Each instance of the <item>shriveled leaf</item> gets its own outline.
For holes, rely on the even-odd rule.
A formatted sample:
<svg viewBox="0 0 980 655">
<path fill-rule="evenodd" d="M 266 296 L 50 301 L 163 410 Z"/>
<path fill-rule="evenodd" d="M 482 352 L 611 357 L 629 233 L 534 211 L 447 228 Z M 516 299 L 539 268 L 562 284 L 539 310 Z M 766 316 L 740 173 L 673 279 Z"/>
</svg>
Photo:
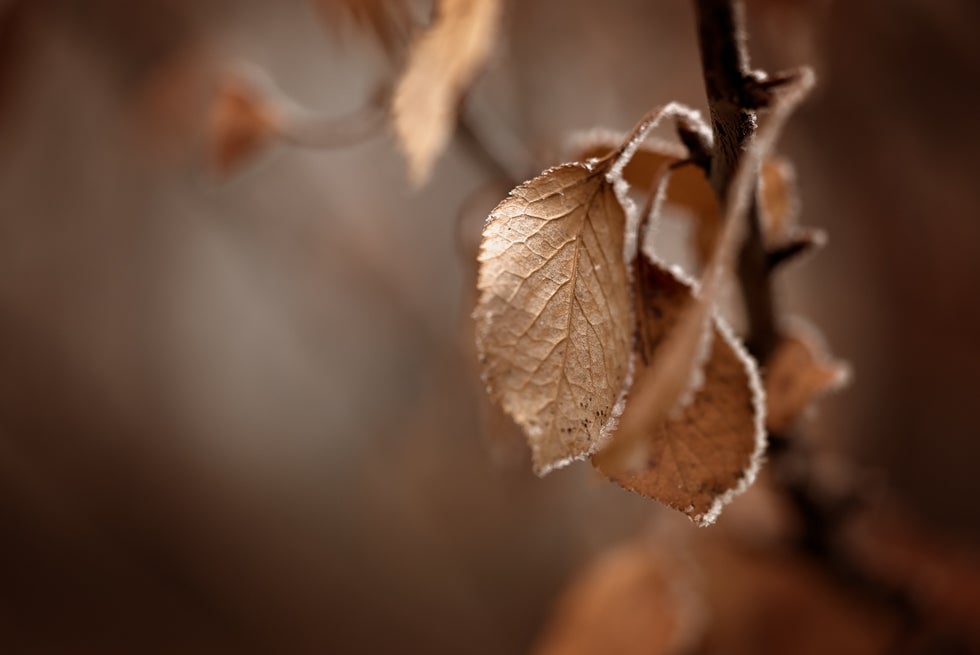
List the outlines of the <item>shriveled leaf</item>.
<svg viewBox="0 0 980 655">
<path fill-rule="evenodd" d="M 628 403 L 615 438 L 593 461 L 599 469 L 615 480 L 638 475 L 657 463 L 656 454 L 651 461 L 651 436 L 686 407 L 692 392 L 703 394 L 712 376 L 716 347 L 709 352 L 704 346 L 715 301 L 724 282 L 731 277 L 736 255 L 746 229 L 746 216 L 755 186 L 755 173 L 769 152 L 786 119 L 812 86 L 813 74 L 805 69 L 798 73 L 791 84 L 785 85 L 767 120 L 758 131 L 740 161 L 728 190 L 721 232 L 716 246 L 705 267 L 698 295 L 684 305 L 674 327 L 666 331 L 651 366 L 637 370 Z M 761 414 L 764 410 L 760 384 L 749 385 L 754 398 L 752 416 L 756 427 L 754 452 L 743 472 L 735 477 L 733 486 L 708 499 L 712 487 L 688 485 L 689 503 L 681 506 L 700 525 L 711 523 L 725 503 L 751 483 L 764 447 Z M 725 487 L 732 480 L 722 477 Z M 637 296 L 651 295 L 638 290 Z M 689 472 L 680 472 L 680 478 L 686 477 Z M 730 370 L 724 377 L 732 379 Z M 652 492 L 660 493 L 659 487 Z"/>
<path fill-rule="evenodd" d="M 794 169 L 789 161 L 781 157 L 773 157 L 763 162 L 760 172 L 760 202 L 763 233 L 767 245 L 775 246 L 784 242 L 790 237 L 795 229 L 797 216 L 799 212 L 799 202 Z"/>
<path fill-rule="evenodd" d="M 629 404 L 621 422 L 615 440 L 592 461 L 603 473 L 614 479 L 645 471 L 649 462 L 650 435 L 659 430 L 676 406 L 687 400 L 702 378 L 700 374 L 708 355 L 711 336 L 710 316 L 713 299 L 731 254 L 733 239 L 729 228 L 726 252 L 716 251 L 712 265 L 706 271 L 700 294 L 674 294 L 676 318 L 656 339 L 657 345 L 655 359 L 649 352 L 644 367 L 638 367 L 629 394 Z M 650 280 L 645 271 L 648 264 L 642 252 L 632 259 L 637 306 L 636 345 L 642 346 L 641 337 L 647 329 L 642 303 L 653 300 L 662 290 L 657 288 L 657 280 Z M 658 198 L 670 177 L 665 166 L 657 175 Z M 659 208 L 655 203 L 641 212 L 646 219 L 656 215 Z"/>
<path fill-rule="evenodd" d="M 408 42 L 413 25 L 412 8 L 408 0 L 315 0 L 315 4 L 323 16 L 327 27 L 334 31 L 350 28 L 376 40 L 391 57 L 398 55 Z"/>
<path fill-rule="evenodd" d="M 236 76 L 230 76 L 223 80 L 217 90 L 211 106 L 210 127 L 210 137 L 212 161 L 220 173 L 228 173 L 240 166 L 273 141 L 279 128 L 280 118 L 277 111 L 261 92 L 244 79 Z"/>
<path fill-rule="evenodd" d="M 636 151 L 622 169 L 622 178 L 634 189 L 646 191 L 664 166 L 684 159 L 686 155 L 683 145 L 660 140 L 649 139 L 637 147 Z M 618 148 L 626 138 L 625 134 L 603 130 L 593 130 L 585 133 L 579 133 L 571 137 L 570 149 L 574 158 L 581 161 L 608 156 Z"/>
<path fill-rule="evenodd" d="M 633 544 L 619 547 L 604 555 L 575 580 L 561 598 L 532 652 L 536 655 L 656 655 L 685 652 L 696 639 L 703 624 L 698 600 L 683 564 L 673 557 L 659 554 L 647 544 Z"/>
<path fill-rule="evenodd" d="M 492 212 L 483 232 L 478 283 L 481 296 L 474 314 L 478 351 L 489 392 L 527 433 L 536 472 L 542 474 L 595 451 L 618 415 L 618 403 L 628 376 L 632 330 L 627 274 L 624 258 L 625 213 L 607 177 L 609 159 L 592 165 L 568 164 L 552 169 L 513 190 Z"/>
<path fill-rule="evenodd" d="M 428 178 L 435 161 L 448 142 L 454 128 L 457 108 L 462 96 L 484 65 L 493 47 L 501 12 L 500 0 L 438 0 L 436 21 L 413 46 L 407 67 L 397 86 L 393 103 L 394 130 L 408 159 L 410 178 L 415 185 L 422 185 Z"/>
<path fill-rule="evenodd" d="M 787 158 L 775 155 L 763 161 L 760 171 L 760 214 L 766 246 L 779 251 L 794 250 L 793 255 L 814 245 L 822 245 L 822 235 L 818 232 L 802 230 L 795 225 L 800 208 L 794 168 Z M 712 189 L 703 169 L 693 161 L 674 169 L 665 190 L 664 203 L 685 209 L 694 220 L 694 248 L 700 262 L 706 263 L 714 250 L 721 231 L 722 218 Z M 666 164 L 675 164 L 685 159 L 686 155 L 683 147 L 673 143 L 650 140 L 641 146 L 623 170 L 623 177 L 632 188 L 643 190 L 648 189 L 659 169 Z M 603 130 L 575 137 L 573 150 L 579 160 L 606 155 L 618 146 L 623 137 Z"/>
<path fill-rule="evenodd" d="M 676 167 L 672 172 L 666 186 L 663 201 L 667 204 L 682 208 L 687 211 L 694 220 L 694 247 L 701 263 L 707 262 L 715 248 L 721 228 L 721 216 L 715 196 L 702 168 L 691 162 Z M 683 146 L 663 141 L 649 140 L 640 146 L 622 171 L 623 178 L 632 188 L 643 191 L 649 188 L 665 165 L 677 164 L 687 157 Z M 622 138 L 607 132 L 598 132 L 578 138 L 576 150 L 581 160 L 605 155 L 614 150 Z"/>
<path fill-rule="evenodd" d="M 709 261 L 716 247 L 721 234 L 722 216 L 712 190 L 703 169 L 693 163 L 689 163 L 676 169 L 671 176 L 667 189 L 667 202 L 686 208 L 696 220 L 694 228 L 694 248 L 702 265 Z"/>
<path fill-rule="evenodd" d="M 671 411 L 678 388 L 656 396 L 665 399 L 665 406 L 655 411 L 664 418 L 646 429 L 642 452 L 646 459 L 638 465 L 621 468 L 599 465 L 613 480 L 625 488 L 684 512 L 699 525 L 711 524 L 729 500 L 748 486 L 756 475 L 765 444 L 762 426 L 763 399 L 755 364 L 727 329 L 715 320 L 712 324 L 710 351 L 703 364 L 703 381 L 691 399 L 677 411 Z M 644 380 L 650 365 L 662 366 L 660 349 L 672 345 L 665 340 L 674 333 L 693 300 L 692 288 L 668 270 L 659 266 L 641 254 L 636 265 L 636 314 L 639 335 L 635 375 L 637 380 Z M 628 397 L 622 425 L 627 426 L 633 411 L 632 398 Z M 673 377 L 678 385 L 687 382 L 682 374 Z"/>
<path fill-rule="evenodd" d="M 841 387 L 849 379 L 849 369 L 847 365 L 831 358 L 815 328 L 802 325 L 784 335 L 770 359 L 765 374 L 766 400 L 767 404 L 766 427 L 771 432 L 781 432 L 792 426 L 819 396 Z"/>
</svg>

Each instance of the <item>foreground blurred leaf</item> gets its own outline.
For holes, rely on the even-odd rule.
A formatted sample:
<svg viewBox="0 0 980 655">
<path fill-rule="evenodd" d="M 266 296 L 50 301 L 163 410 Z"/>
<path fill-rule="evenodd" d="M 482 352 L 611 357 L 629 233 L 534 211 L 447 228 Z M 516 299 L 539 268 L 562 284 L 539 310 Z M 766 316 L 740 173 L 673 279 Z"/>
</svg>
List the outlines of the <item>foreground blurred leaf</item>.
<svg viewBox="0 0 980 655">
<path fill-rule="evenodd" d="M 707 262 L 716 245 L 721 229 L 722 219 L 714 193 L 702 168 L 692 162 L 675 167 L 665 188 L 664 203 L 685 209 L 694 221 L 694 248 L 702 265 Z M 774 248 L 780 247 L 800 233 L 795 222 L 800 209 L 794 170 L 789 160 L 773 155 L 761 163 L 759 196 L 764 235 L 767 245 Z M 687 158 L 684 148 L 674 143 L 653 140 L 643 144 L 637 151 L 623 170 L 623 177 L 632 188 L 646 190 L 664 164 L 675 164 Z M 623 136 L 601 131 L 582 135 L 573 139 L 575 156 L 581 160 L 603 156 L 617 148 Z"/>
<path fill-rule="evenodd" d="M 701 167 L 692 162 L 677 167 L 672 171 L 666 186 L 663 202 L 687 210 L 694 221 L 695 248 L 702 264 L 707 261 L 716 244 L 721 224 L 721 217 L 715 195 Z M 688 158 L 682 145 L 651 139 L 640 146 L 622 171 L 623 178 L 633 189 L 644 190 L 649 188 L 665 165 L 676 164 Z M 601 156 L 613 150 L 623 137 L 601 132 L 580 137 L 577 150 L 583 159 Z"/>
<path fill-rule="evenodd" d="M 684 408 L 693 393 L 698 392 L 703 381 L 709 379 L 712 353 L 707 350 L 705 340 L 711 333 L 711 320 L 715 303 L 724 284 L 733 277 L 734 263 L 747 226 L 747 216 L 756 187 L 756 172 L 769 153 L 786 119 L 812 86 L 813 76 L 809 70 L 801 70 L 790 84 L 783 85 L 778 101 L 772 105 L 767 121 L 758 129 L 741 159 L 727 188 L 722 225 L 716 244 L 704 268 L 697 295 L 684 304 L 673 328 L 664 334 L 655 359 L 650 366 L 638 370 L 615 439 L 593 460 L 606 475 L 616 479 L 641 472 L 651 464 L 651 435 Z M 683 508 L 700 526 L 710 523 L 724 504 L 751 482 L 764 446 L 764 438 L 758 418 L 763 410 L 758 384 L 751 384 L 755 448 L 744 471 L 735 478 L 735 486 L 728 488 L 690 489 L 692 506 Z M 707 513 L 699 513 L 696 502 L 703 502 L 701 491 L 716 494 Z M 687 116 L 689 124 L 696 126 L 700 118 Z M 642 134 L 649 129 L 644 126 L 636 132 Z M 662 190 L 664 182 L 662 178 L 656 187 Z M 745 443 L 740 436 L 737 443 Z"/>
<path fill-rule="evenodd" d="M 701 623 L 700 609 L 684 567 L 645 544 L 634 544 L 619 547 L 604 555 L 576 579 L 562 597 L 532 653 L 536 655 L 660 655 L 684 652 L 697 637 L 697 630 Z"/>
<path fill-rule="evenodd" d="M 398 84 L 393 101 L 393 115 L 395 132 L 408 160 L 410 178 L 417 187 L 429 178 L 433 164 L 448 142 L 455 124 L 457 107 L 463 95 L 485 63 L 493 47 L 501 12 L 499 0 L 438 0 L 436 21 L 413 45 L 407 68 Z"/>
<path fill-rule="evenodd" d="M 682 511 L 701 526 L 713 522 L 723 506 L 754 479 L 765 443 L 762 427 L 763 399 L 755 365 L 726 328 L 713 318 L 714 297 L 729 268 L 736 241 L 732 228 L 720 235 L 701 292 L 639 250 L 639 233 L 657 207 L 643 209 L 641 225 L 633 223 L 627 236 L 624 204 L 628 187 L 621 176 L 647 135 L 666 117 L 681 117 L 695 124 L 700 119 L 688 108 L 673 104 L 649 112 L 615 150 L 603 157 L 555 168 L 519 187 L 492 212 L 483 234 L 478 287 L 482 294 L 476 312 L 478 350 L 489 392 L 527 433 L 538 474 L 595 453 L 615 431 L 613 442 L 593 459 L 596 466 L 616 483 Z M 650 176 L 656 189 L 650 198 L 660 198 L 671 167 L 679 158 L 668 154 Z M 631 281 L 625 263 L 628 251 L 633 272 Z"/>
<path fill-rule="evenodd" d="M 628 374 L 632 333 L 627 275 L 624 259 L 625 213 L 607 177 L 611 158 L 592 164 L 567 164 L 550 170 L 513 190 L 492 212 L 483 233 L 478 284 L 481 296 L 475 311 L 477 346 L 489 392 L 528 434 L 535 470 L 540 474 L 593 453 L 611 425 Z"/>
<path fill-rule="evenodd" d="M 687 539 L 675 530 L 644 544 L 620 545 L 608 551 L 569 584 L 540 633 L 534 655 L 660 655 L 665 653 L 712 655 L 819 655 L 830 653 L 873 655 L 902 652 L 974 652 L 966 650 L 903 650 L 906 635 L 893 612 L 835 578 L 812 559 L 773 543 L 748 545 L 735 537 L 736 533 L 721 528 L 698 532 Z"/>
<path fill-rule="evenodd" d="M 597 468 L 618 484 L 683 512 L 699 525 L 711 524 L 728 501 L 747 487 L 755 477 L 766 441 L 761 428 L 763 405 L 755 364 L 713 316 L 714 298 L 729 261 L 734 241 L 730 236 L 725 242 L 715 238 L 711 261 L 704 274 L 708 283 L 695 295 L 693 285 L 640 251 L 633 262 L 636 331 L 634 376 L 617 434 L 607 449 L 592 458 Z M 653 150 L 642 147 L 636 153 L 641 163 L 630 174 L 643 170 L 643 185 L 657 187 L 659 197 L 671 184 L 671 161 L 662 148 Z M 698 200 L 713 217 L 721 215 L 714 194 L 703 175 L 697 170 Z M 659 208 L 655 204 L 642 213 L 655 225 Z M 622 169 L 628 174 L 632 160 Z M 693 169 L 686 165 L 674 170 Z"/>
</svg>

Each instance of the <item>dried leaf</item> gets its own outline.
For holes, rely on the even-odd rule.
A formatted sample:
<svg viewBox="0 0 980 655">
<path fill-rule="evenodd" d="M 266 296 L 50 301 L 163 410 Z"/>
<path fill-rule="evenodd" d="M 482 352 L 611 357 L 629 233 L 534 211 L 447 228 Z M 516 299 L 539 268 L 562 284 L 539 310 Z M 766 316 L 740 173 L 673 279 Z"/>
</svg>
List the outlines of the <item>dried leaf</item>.
<svg viewBox="0 0 980 655">
<path fill-rule="evenodd" d="M 212 159 L 219 172 L 226 174 L 240 166 L 272 142 L 278 132 L 280 120 L 278 112 L 259 90 L 240 77 L 228 76 L 220 85 L 212 103 L 210 121 L 210 135 Z"/>
<path fill-rule="evenodd" d="M 692 162 L 676 167 L 671 173 L 665 190 L 664 203 L 686 209 L 695 220 L 694 232 L 695 248 L 701 263 L 707 262 L 715 248 L 721 230 L 721 216 L 715 195 L 701 167 Z M 672 144 L 654 142 L 646 144 L 638 150 L 623 171 L 624 179 L 633 187 L 643 189 L 648 188 L 655 175 L 658 167 L 665 162 L 674 163 L 683 160 L 683 156 L 672 156 L 676 151 Z"/>
<path fill-rule="evenodd" d="M 713 191 L 703 169 L 693 162 L 675 167 L 666 185 L 663 203 L 685 209 L 694 220 L 694 248 L 700 262 L 706 264 L 715 250 L 721 231 L 722 217 Z M 686 158 L 685 149 L 680 145 L 663 141 L 651 140 L 641 146 L 623 170 L 623 177 L 630 186 L 637 189 L 647 189 L 665 164 L 675 164 Z M 790 224 L 796 212 L 795 188 L 791 187 L 792 169 L 789 164 L 778 158 L 766 161 L 763 165 L 763 202 L 775 222 Z M 607 132 L 596 132 L 574 138 L 574 148 L 582 160 L 607 154 L 613 150 L 623 137 Z"/>
<path fill-rule="evenodd" d="M 655 655 L 684 652 L 698 635 L 702 620 L 698 599 L 684 575 L 683 563 L 658 553 L 645 543 L 619 547 L 603 556 L 586 570 L 564 593 L 532 653 L 536 655 Z"/>
<path fill-rule="evenodd" d="M 815 399 L 844 385 L 849 377 L 849 369 L 847 365 L 831 358 L 819 334 L 815 328 L 799 323 L 794 329 L 783 336 L 770 359 L 765 374 L 766 400 L 767 404 L 766 427 L 771 432 L 777 433 L 788 429 L 811 406 Z"/>
<path fill-rule="evenodd" d="M 624 259 L 625 213 L 607 177 L 611 158 L 591 165 L 566 163 L 514 189 L 492 212 L 483 232 L 478 283 L 481 296 L 474 314 L 477 325 L 477 346 L 489 392 L 527 433 L 535 469 L 540 474 L 594 452 L 615 421 L 620 409 L 617 405 L 628 377 L 632 331 L 626 267 Z"/>
<path fill-rule="evenodd" d="M 796 226 L 796 220 L 799 213 L 799 202 L 794 169 L 787 159 L 780 157 L 772 157 L 763 162 L 760 172 L 760 196 L 761 218 L 764 237 L 768 246 L 772 247 L 781 244 L 790 238 Z"/>
<path fill-rule="evenodd" d="M 600 467 L 616 482 L 625 488 L 684 512 L 697 524 L 706 525 L 713 522 L 725 504 L 749 485 L 755 478 L 765 446 L 765 434 L 762 428 L 763 398 L 755 364 L 726 327 L 714 319 L 709 353 L 703 365 L 704 380 L 689 402 L 678 411 L 670 412 L 685 380 L 683 375 L 673 376 L 677 388 L 657 395 L 665 404 L 655 412 L 665 417 L 644 435 L 646 460 L 638 467 Z M 666 336 L 674 332 L 693 300 L 692 287 L 673 273 L 640 255 L 636 267 L 636 314 L 639 335 L 635 378 L 643 381 L 651 365 L 662 366 L 660 348 L 664 347 Z M 631 398 L 627 397 L 624 427 L 632 412 Z"/>
<path fill-rule="evenodd" d="M 645 369 L 638 369 L 628 403 L 615 439 L 593 460 L 597 467 L 609 477 L 619 481 L 643 473 L 645 468 L 658 464 L 655 453 L 651 460 L 651 439 L 663 426 L 664 421 L 673 419 L 702 380 L 711 379 L 716 348 L 709 353 L 704 345 L 713 305 L 724 281 L 731 277 L 736 253 L 746 226 L 745 218 L 755 186 L 755 173 L 770 150 L 786 119 L 812 86 L 813 76 L 809 69 L 803 69 L 785 86 L 778 102 L 742 157 L 728 190 L 722 232 L 703 273 L 699 294 L 684 305 L 674 326 L 664 334 L 655 360 Z M 725 504 L 751 483 L 764 447 L 761 414 L 763 410 L 758 383 L 751 385 L 754 401 L 750 406 L 756 429 L 754 454 L 748 458 L 747 468 L 734 478 L 734 486 L 726 489 L 717 488 L 720 494 L 708 499 L 714 488 L 693 486 L 686 490 L 691 493 L 690 505 L 680 505 L 690 517 L 702 526 L 712 522 Z M 679 472 L 681 479 L 698 470 L 692 466 L 689 471 Z M 733 479 L 722 475 L 719 479 L 726 487 Z M 651 489 L 652 494 L 667 493 L 658 486 Z M 711 480 L 716 473 L 709 470 L 704 479 Z M 744 443 L 744 438 L 737 432 L 738 443 Z M 621 170 L 621 162 L 613 170 Z"/>
<path fill-rule="evenodd" d="M 407 67 L 396 89 L 393 104 L 394 129 L 408 160 L 410 179 L 418 187 L 427 180 L 436 159 L 448 142 L 454 128 L 457 107 L 463 94 L 483 67 L 493 47 L 501 12 L 500 0 L 439 0 L 437 7 L 437 16 L 433 25 L 413 46 Z"/>
</svg>

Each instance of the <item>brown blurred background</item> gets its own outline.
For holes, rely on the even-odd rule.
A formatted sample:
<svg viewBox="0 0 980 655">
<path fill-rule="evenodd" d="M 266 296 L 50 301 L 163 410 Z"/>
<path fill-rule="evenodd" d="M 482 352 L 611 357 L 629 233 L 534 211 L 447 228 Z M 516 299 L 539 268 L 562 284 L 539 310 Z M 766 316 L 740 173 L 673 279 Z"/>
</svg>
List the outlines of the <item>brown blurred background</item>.
<svg viewBox="0 0 980 655">
<path fill-rule="evenodd" d="M 389 73 L 383 53 L 369 40 L 331 30 L 308 1 L 6 0 L 0 2 L 0 653 L 517 653 L 526 651 L 563 582 L 594 553 L 658 520 L 661 509 L 597 479 L 585 464 L 536 480 L 522 452 L 492 439 L 471 365 L 467 333 L 472 269 L 470 237 L 501 194 L 487 168 L 458 140 L 440 161 L 430 185 L 413 193 L 394 142 L 387 134 L 344 150 L 274 149 L 226 180 L 209 171 L 204 142 L 209 93 L 221 72 L 246 60 L 266 71 L 288 96 L 329 115 L 355 110 Z M 783 305 L 820 325 L 835 353 L 853 363 L 854 384 L 822 405 L 809 430 L 817 440 L 868 466 L 933 528 L 980 543 L 980 422 L 976 408 L 980 382 L 980 187 L 977 183 L 980 5 L 971 0 L 849 2 L 844 0 L 751 0 L 748 19 L 754 63 L 771 70 L 812 63 L 821 85 L 788 127 L 781 149 L 797 163 L 805 223 L 830 232 L 827 250 L 783 275 Z M 674 99 L 704 107 L 691 7 L 678 0 L 524 0 L 509 4 L 500 48 L 467 104 L 494 144 L 530 174 L 553 163 L 568 132 L 598 125 L 624 130 L 652 106 Z"/>
</svg>

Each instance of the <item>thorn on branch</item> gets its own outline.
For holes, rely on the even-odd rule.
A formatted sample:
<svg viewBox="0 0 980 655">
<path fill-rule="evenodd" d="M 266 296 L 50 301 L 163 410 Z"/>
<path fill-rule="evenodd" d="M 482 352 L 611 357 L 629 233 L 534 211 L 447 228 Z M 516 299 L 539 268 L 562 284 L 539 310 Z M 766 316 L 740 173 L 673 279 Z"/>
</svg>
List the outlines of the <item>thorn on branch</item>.
<svg viewBox="0 0 980 655">
<path fill-rule="evenodd" d="M 676 127 L 679 138 L 687 149 L 690 162 L 701 168 L 707 173 L 710 169 L 713 145 L 709 134 L 707 134 L 698 126 L 683 117 L 678 117 Z"/>
<path fill-rule="evenodd" d="M 740 103 L 743 109 L 762 110 L 771 107 L 782 87 L 798 83 L 801 77 L 806 74 L 803 69 L 794 69 L 773 74 L 769 74 L 760 70 L 754 70 L 743 76 L 740 87 L 741 94 Z"/>
<path fill-rule="evenodd" d="M 767 253 L 767 270 L 770 274 L 780 266 L 823 247 L 827 243 L 826 233 L 821 230 L 813 229 L 800 230 L 786 242 L 776 247 L 770 249 Z"/>
</svg>

